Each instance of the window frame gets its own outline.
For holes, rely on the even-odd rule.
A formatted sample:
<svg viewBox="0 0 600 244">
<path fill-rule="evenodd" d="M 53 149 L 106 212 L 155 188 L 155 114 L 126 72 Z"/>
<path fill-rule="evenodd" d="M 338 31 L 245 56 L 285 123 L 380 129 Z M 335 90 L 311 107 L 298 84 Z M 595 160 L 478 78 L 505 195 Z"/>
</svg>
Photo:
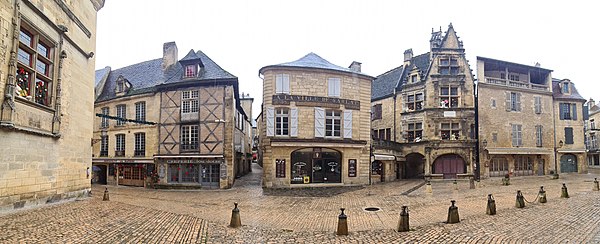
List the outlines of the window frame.
<svg viewBox="0 0 600 244">
<path fill-rule="evenodd" d="M 343 114 L 341 110 L 325 110 L 325 131 L 324 129 L 325 134 L 324 138 L 341 138 L 342 134 L 340 133 L 343 131 L 342 124 L 342 114 Z M 335 129 L 337 125 L 338 129 Z"/>
<path fill-rule="evenodd" d="M 453 85 L 443 85 L 445 86 L 440 86 L 440 89 L 438 94 L 440 99 L 440 107 L 443 108 L 459 108 L 460 106 L 460 90 L 459 86 Z M 455 95 L 452 94 L 453 89 L 457 89 Z M 444 94 L 444 90 L 446 90 L 447 89 L 448 94 Z"/>
<path fill-rule="evenodd" d="M 145 157 L 146 148 L 145 145 L 145 134 L 144 132 L 140 132 L 138 133 L 134 133 L 134 156 L 143 157 Z"/>
<path fill-rule="evenodd" d="M 523 140 L 522 133 L 522 125 L 520 124 L 511 124 L 511 145 L 514 147 L 518 147 L 523 146 L 523 143 L 522 138 Z"/>
<path fill-rule="evenodd" d="M 275 77 L 275 94 L 290 94 L 290 75 L 288 74 L 276 74 Z"/>
<path fill-rule="evenodd" d="M 376 104 L 374 105 L 373 106 L 373 115 L 372 120 L 377 120 L 382 119 L 382 104 Z"/>
<path fill-rule="evenodd" d="M 107 157 L 108 155 L 108 151 L 109 139 L 108 135 L 101 135 L 100 150 L 100 157 Z"/>
<path fill-rule="evenodd" d="M 145 121 L 146 119 L 146 102 L 144 101 L 139 102 L 135 103 L 136 116 L 136 120 L 139 121 Z"/>
<path fill-rule="evenodd" d="M 182 91 L 181 102 L 181 113 L 183 114 L 196 113 L 199 111 L 199 91 L 197 90 L 185 90 L 187 91 Z"/>
<path fill-rule="evenodd" d="M 196 65 L 186 65 L 184 69 L 184 78 L 189 78 L 198 76 L 197 75 L 197 70 Z"/>
<path fill-rule="evenodd" d="M 275 108 L 274 124 L 275 128 L 274 129 L 274 135 L 277 136 L 286 136 L 284 137 L 290 136 L 290 119 L 291 121 L 290 114 L 290 109 L 286 107 L 277 107 L 279 108 Z"/>
<path fill-rule="evenodd" d="M 440 139 L 443 140 L 460 140 L 460 131 L 461 133 L 460 123 L 456 122 L 443 122 L 441 123 L 440 124 Z M 444 124 L 445 126 L 447 123 L 448 127 L 444 129 Z M 455 128 L 454 124 L 455 125 L 457 126 Z M 447 135 L 444 134 L 446 133 Z"/>
<path fill-rule="evenodd" d="M 456 75 L 460 74 L 460 66 L 458 63 L 458 57 L 454 56 L 441 56 L 438 61 L 438 74 L 443 75 Z"/>
<path fill-rule="evenodd" d="M 54 81 L 56 51 L 57 43 L 50 38 L 27 21 L 21 20 L 20 24 L 17 51 L 17 55 L 15 83 L 15 97 L 29 101 L 41 106 L 48 107 L 52 107 L 55 90 L 55 79 Z M 23 40 L 23 35 L 27 36 L 29 43 Z M 44 49 L 39 49 L 41 45 Z"/>
<path fill-rule="evenodd" d="M 538 147 L 542 147 L 543 145 L 543 126 L 541 125 L 536 125 L 535 127 L 536 145 Z"/>
<path fill-rule="evenodd" d="M 534 96 L 534 112 L 537 114 L 541 114 L 542 112 L 542 97 L 538 96 Z"/>
<path fill-rule="evenodd" d="M 575 144 L 574 143 L 574 128 L 572 127 L 564 127 L 564 135 L 565 139 L 564 144 L 569 145 Z M 569 134 L 570 133 L 570 137 L 568 136 Z M 570 132 L 568 132 L 569 130 Z"/>
<path fill-rule="evenodd" d="M 407 112 L 415 111 L 419 111 L 423 110 L 424 98 L 424 93 L 422 92 L 416 92 L 408 94 L 407 95 L 406 104 Z"/>
<path fill-rule="evenodd" d="M 115 156 L 125 156 L 126 144 L 126 138 L 125 134 L 115 134 Z"/>
<path fill-rule="evenodd" d="M 105 117 L 101 117 L 101 121 L 100 128 L 108 128 L 110 126 L 109 119 Z M 101 109 L 101 113 L 104 115 L 110 115 L 110 108 L 108 107 L 102 107 Z"/>
<path fill-rule="evenodd" d="M 420 137 L 420 142 L 423 138 L 423 123 L 421 122 L 408 122 L 406 128 L 406 138 L 405 138 L 407 142 L 419 142 L 415 140 Z M 418 137 L 416 136 L 419 135 Z"/>
<path fill-rule="evenodd" d="M 181 125 L 180 132 L 180 150 L 183 151 L 191 151 L 199 149 L 199 126 L 197 125 Z"/>
<path fill-rule="evenodd" d="M 123 119 L 126 119 L 127 115 L 127 106 L 124 104 L 120 104 L 116 105 L 116 117 Z M 116 125 L 117 126 L 124 126 L 127 122 L 123 120 L 117 120 Z"/>
<path fill-rule="evenodd" d="M 341 79 L 336 77 L 331 77 L 333 78 L 328 78 L 327 82 L 328 94 L 329 97 L 341 97 Z"/>
</svg>

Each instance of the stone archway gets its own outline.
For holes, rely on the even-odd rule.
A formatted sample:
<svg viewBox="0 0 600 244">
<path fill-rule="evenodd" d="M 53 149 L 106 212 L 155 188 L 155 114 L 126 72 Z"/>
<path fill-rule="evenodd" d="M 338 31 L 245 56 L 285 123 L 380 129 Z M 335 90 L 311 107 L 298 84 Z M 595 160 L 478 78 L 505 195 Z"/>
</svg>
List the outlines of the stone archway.
<svg viewBox="0 0 600 244">
<path fill-rule="evenodd" d="M 575 155 L 571 154 L 565 154 L 561 156 L 560 161 L 560 167 L 561 173 L 565 173 L 578 172 L 577 158 Z"/>
<path fill-rule="evenodd" d="M 440 156 L 436 158 L 433 164 L 433 174 L 443 174 L 443 179 L 450 179 L 457 178 L 457 174 L 462 174 L 466 173 L 466 164 L 463 158 L 456 154 L 446 154 Z"/>
<path fill-rule="evenodd" d="M 410 153 L 406 157 L 405 156 L 406 160 L 404 163 L 403 176 L 404 179 L 420 179 L 424 178 L 425 170 L 425 158 L 422 154 L 418 153 Z"/>
</svg>

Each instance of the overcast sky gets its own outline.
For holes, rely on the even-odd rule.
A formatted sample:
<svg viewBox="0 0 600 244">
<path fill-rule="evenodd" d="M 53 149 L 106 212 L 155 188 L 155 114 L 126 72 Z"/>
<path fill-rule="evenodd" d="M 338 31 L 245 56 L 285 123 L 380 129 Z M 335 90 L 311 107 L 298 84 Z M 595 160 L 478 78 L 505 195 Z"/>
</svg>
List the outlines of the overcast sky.
<svg viewBox="0 0 600 244">
<path fill-rule="evenodd" d="M 253 117 L 258 115 L 262 98 L 262 81 L 258 76 L 258 70 L 264 66 L 293 61 L 312 51 L 338 66 L 346 67 L 353 61 L 362 62 L 362 71 L 372 76 L 377 76 L 402 64 L 404 50 L 412 48 L 415 56 L 429 51 L 429 39 L 432 28 L 446 30 L 450 21 L 463 42 L 471 67 L 475 71 L 476 55 L 529 65 L 539 62 L 543 68 L 554 70 L 553 78 L 570 78 L 584 98 L 600 100 L 600 80 L 595 72 L 599 70 L 598 59 L 600 55 L 598 25 L 600 18 L 594 1 L 571 2 L 567 1 L 368 1 L 347 0 L 259 1 L 241 0 L 237 1 L 147 0 L 108 0 L 98 14 L 96 69 L 110 66 L 115 69 L 141 62 L 162 57 L 162 44 L 174 40 L 178 47 L 180 60 L 190 49 L 201 50 L 223 68 L 239 78 L 240 91 L 254 96 Z"/>
</svg>

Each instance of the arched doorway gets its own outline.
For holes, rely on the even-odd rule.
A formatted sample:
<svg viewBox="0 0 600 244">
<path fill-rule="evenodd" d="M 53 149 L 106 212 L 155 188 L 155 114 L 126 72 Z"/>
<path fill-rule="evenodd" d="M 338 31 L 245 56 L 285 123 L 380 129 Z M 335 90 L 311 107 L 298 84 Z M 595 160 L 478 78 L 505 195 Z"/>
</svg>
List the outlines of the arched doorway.
<svg viewBox="0 0 600 244">
<path fill-rule="evenodd" d="M 292 162 L 291 169 L 291 183 L 294 184 L 319 183 L 341 183 L 341 177 L 342 167 L 341 160 L 342 156 L 340 152 L 332 149 L 324 148 L 302 148 L 291 153 L 291 158 Z"/>
<path fill-rule="evenodd" d="M 424 166 L 425 160 L 424 156 L 418 153 L 411 153 L 406 156 L 406 160 L 404 163 L 404 171 L 403 169 L 404 175 L 403 179 L 420 179 L 424 178 Z"/>
<path fill-rule="evenodd" d="M 562 155 L 560 159 L 561 166 L 560 167 L 562 173 L 578 172 L 577 168 L 577 158 L 575 155 L 571 154 L 564 154 L 566 155 Z"/>
<path fill-rule="evenodd" d="M 434 162 L 433 167 L 433 174 L 443 174 L 443 179 L 448 179 L 457 178 L 457 174 L 462 174 L 466 172 L 466 165 L 463 159 L 459 155 L 453 154 L 447 154 L 438 157 Z"/>
</svg>

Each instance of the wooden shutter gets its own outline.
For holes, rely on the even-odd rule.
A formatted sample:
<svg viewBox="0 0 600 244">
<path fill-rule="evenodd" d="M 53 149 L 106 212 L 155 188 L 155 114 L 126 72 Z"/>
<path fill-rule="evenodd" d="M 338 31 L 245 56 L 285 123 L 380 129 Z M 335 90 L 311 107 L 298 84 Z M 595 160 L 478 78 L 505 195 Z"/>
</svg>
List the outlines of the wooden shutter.
<svg viewBox="0 0 600 244">
<path fill-rule="evenodd" d="M 291 119 L 290 128 L 290 136 L 293 137 L 297 137 L 298 135 L 298 108 L 291 108 L 290 111 L 290 121 Z"/>
<path fill-rule="evenodd" d="M 542 110 L 541 97 L 534 97 L 535 101 L 534 100 L 535 104 L 535 112 L 536 114 L 540 114 Z"/>
<path fill-rule="evenodd" d="M 290 94 L 290 81 L 289 76 L 288 74 L 284 74 L 283 77 L 283 93 Z"/>
<path fill-rule="evenodd" d="M 314 118 L 315 128 L 315 137 L 318 137 L 323 138 L 325 134 L 325 110 L 322 108 L 315 107 L 315 114 Z"/>
<path fill-rule="evenodd" d="M 573 138 L 573 128 L 571 127 L 566 127 L 564 128 L 565 132 L 565 144 L 572 144 L 574 143 Z"/>
<path fill-rule="evenodd" d="M 506 97 L 505 104 L 506 111 L 511 111 L 511 93 L 509 92 L 505 92 Z"/>
<path fill-rule="evenodd" d="M 352 138 L 352 110 L 344 110 L 343 113 L 343 138 Z"/>
<path fill-rule="evenodd" d="M 516 111 L 521 111 L 521 95 L 520 93 L 516 93 Z"/>
<path fill-rule="evenodd" d="M 543 144 L 543 127 L 540 125 L 538 125 L 534 128 L 536 128 L 536 134 L 535 132 L 536 138 L 536 146 L 541 147 Z"/>
<path fill-rule="evenodd" d="M 564 103 L 559 103 L 559 116 L 560 120 L 564 120 L 565 119 L 564 114 L 565 110 L 564 112 Z"/>
<path fill-rule="evenodd" d="M 266 109 L 267 115 L 267 129 L 266 127 L 267 132 L 267 136 L 274 136 L 274 127 L 275 113 L 274 108 L 270 107 Z"/>
<path fill-rule="evenodd" d="M 570 119 L 574 120 L 577 120 L 577 108 L 576 104 L 571 104 L 571 108 L 572 118 Z"/>
<path fill-rule="evenodd" d="M 277 75 L 276 76 L 276 85 L 275 83 L 276 91 L 274 92 L 278 93 L 282 93 L 283 91 L 283 75 L 279 74 Z"/>
</svg>

